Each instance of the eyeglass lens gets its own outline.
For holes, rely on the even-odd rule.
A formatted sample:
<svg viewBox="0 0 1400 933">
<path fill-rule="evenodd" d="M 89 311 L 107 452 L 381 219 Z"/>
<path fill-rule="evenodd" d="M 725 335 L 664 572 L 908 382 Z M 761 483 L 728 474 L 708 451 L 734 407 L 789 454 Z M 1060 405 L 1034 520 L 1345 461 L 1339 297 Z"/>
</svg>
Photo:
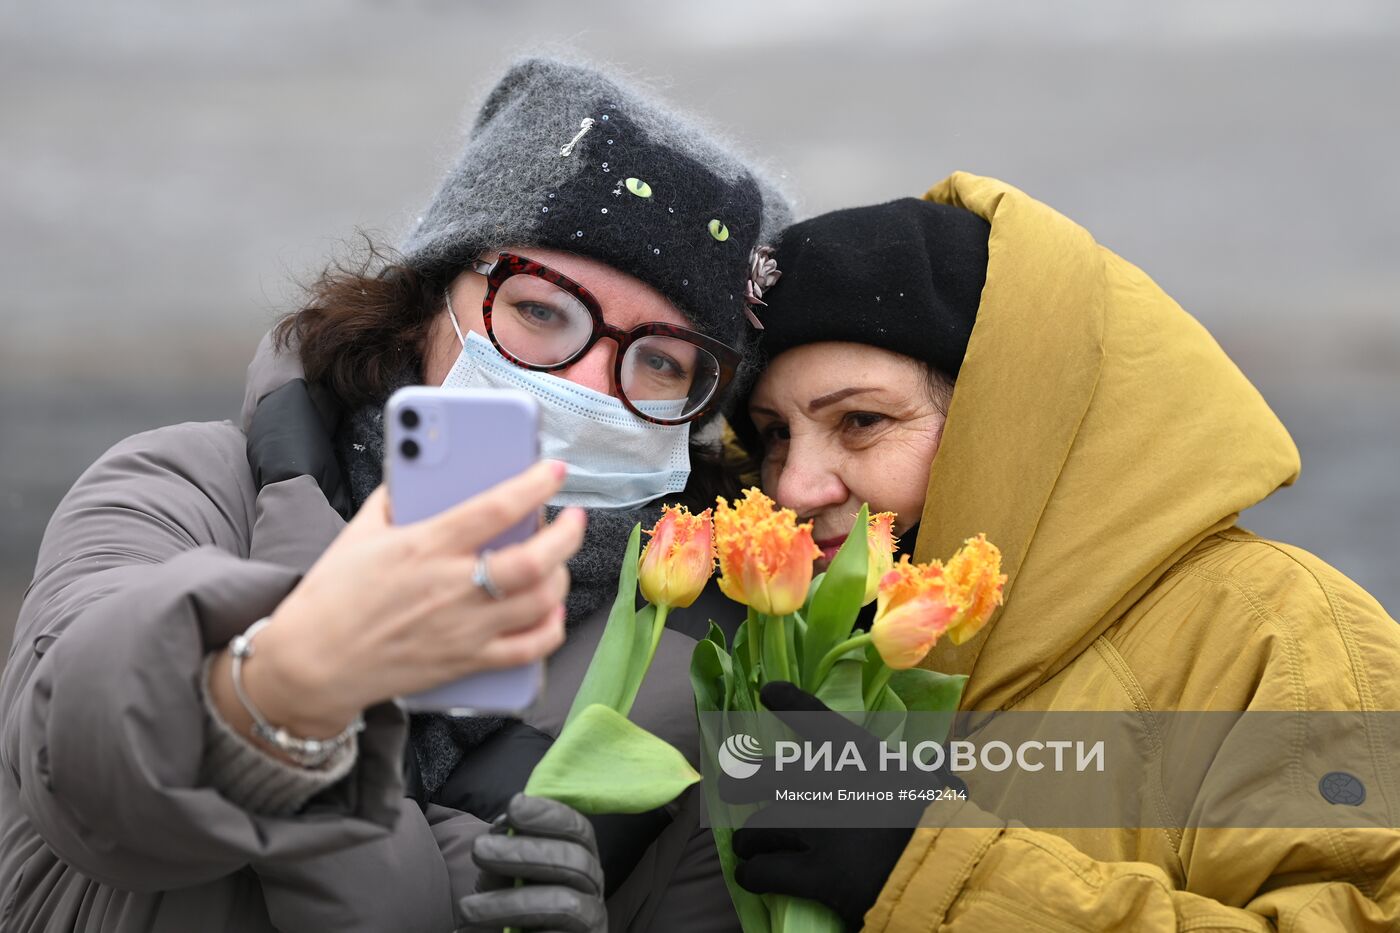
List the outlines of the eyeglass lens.
<svg viewBox="0 0 1400 933">
<path fill-rule="evenodd" d="M 556 366 L 574 357 L 591 339 L 595 322 L 589 310 L 575 295 L 538 276 L 518 273 L 502 281 L 492 306 L 491 329 L 501 348 L 520 362 L 533 366 Z M 721 373 L 719 362 L 711 352 L 684 339 L 649 334 L 632 342 L 621 360 L 621 392 L 634 406 L 652 416 L 667 419 L 684 418 L 700 410 L 714 395 Z"/>
</svg>

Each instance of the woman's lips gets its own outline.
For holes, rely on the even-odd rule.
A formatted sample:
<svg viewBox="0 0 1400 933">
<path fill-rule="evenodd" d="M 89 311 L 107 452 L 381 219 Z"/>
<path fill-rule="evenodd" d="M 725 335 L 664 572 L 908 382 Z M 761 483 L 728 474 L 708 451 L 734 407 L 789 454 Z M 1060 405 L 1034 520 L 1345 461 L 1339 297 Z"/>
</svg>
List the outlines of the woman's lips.
<svg viewBox="0 0 1400 933">
<path fill-rule="evenodd" d="M 841 545 L 845 542 L 846 536 L 842 535 L 823 539 L 816 539 L 814 542 L 818 548 L 822 551 L 822 560 L 829 561 L 834 558 Z"/>
</svg>

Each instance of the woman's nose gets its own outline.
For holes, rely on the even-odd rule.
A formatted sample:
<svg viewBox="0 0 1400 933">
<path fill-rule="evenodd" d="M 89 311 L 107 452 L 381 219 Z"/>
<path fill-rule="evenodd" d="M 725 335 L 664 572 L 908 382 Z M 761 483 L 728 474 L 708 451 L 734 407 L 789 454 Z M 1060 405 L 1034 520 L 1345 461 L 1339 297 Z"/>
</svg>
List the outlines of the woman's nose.
<svg viewBox="0 0 1400 933">
<path fill-rule="evenodd" d="M 793 509 L 801 519 L 810 516 L 824 509 L 844 503 L 849 496 L 848 488 L 837 471 L 829 465 L 829 459 L 813 451 L 804 451 L 799 445 L 791 445 L 785 460 L 780 468 L 771 494 L 780 506 Z"/>
<path fill-rule="evenodd" d="M 562 377 L 596 391 L 616 397 L 618 393 L 614 378 L 616 345 L 611 339 L 601 339 L 582 357 L 558 373 Z"/>
</svg>

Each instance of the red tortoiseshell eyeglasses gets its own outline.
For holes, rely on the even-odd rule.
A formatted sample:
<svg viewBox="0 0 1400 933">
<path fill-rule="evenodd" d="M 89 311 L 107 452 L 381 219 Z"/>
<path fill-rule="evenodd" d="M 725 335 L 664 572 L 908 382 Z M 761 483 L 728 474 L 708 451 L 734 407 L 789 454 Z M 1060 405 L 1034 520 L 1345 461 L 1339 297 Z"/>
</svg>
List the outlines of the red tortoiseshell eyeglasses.
<svg viewBox="0 0 1400 933">
<path fill-rule="evenodd" d="M 493 259 L 480 258 L 470 267 L 489 281 L 482 308 L 486 333 L 500 354 L 521 367 L 545 372 L 563 369 L 585 355 L 603 337 L 616 342 L 615 379 L 621 401 L 635 416 L 654 424 L 673 425 L 690 422 L 708 414 L 734 375 L 741 356 L 736 350 L 709 336 L 671 324 L 646 323 L 625 331 L 606 322 L 599 302 L 586 288 L 544 265 L 513 253 L 501 252 Z"/>
</svg>

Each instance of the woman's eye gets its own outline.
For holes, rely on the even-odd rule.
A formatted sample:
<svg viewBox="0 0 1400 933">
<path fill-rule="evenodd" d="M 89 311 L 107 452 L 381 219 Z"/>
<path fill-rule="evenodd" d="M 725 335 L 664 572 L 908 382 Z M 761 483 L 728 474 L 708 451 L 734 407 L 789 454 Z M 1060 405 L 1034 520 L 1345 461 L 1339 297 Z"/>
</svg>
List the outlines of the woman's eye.
<svg viewBox="0 0 1400 933">
<path fill-rule="evenodd" d="M 673 358 L 664 354 L 654 353 L 646 355 L 643 359 L 643 365 L 655 374 L 668 378 L 683 379 L 686 375 L 684 368 Z"/>
<path fill-rule="evenodd" d="M 524 303 L 516 305 L 517 314 L 527 322 L 536 325 L 547 325 L 555 323 L 562 317 L 558 310 L 545 304 L 535 303 Z"/>
<path fill-rule="evenodd" d="M 762 429 L 760 433 L 760 437 L 765 446 L 770 446 L 776 443 L 788 441 L 790 437 L 788 426 L 781 424 L 771 424 Z"/>
<path fill-rule="evenodd" d="M 848 426 L 857 429 L 866 429 L 874 426 L 885 420 L 885 416 L 876 413 L 868 412 L 853 412 L 846 415 L 845 418 Z"/>
</svg>

